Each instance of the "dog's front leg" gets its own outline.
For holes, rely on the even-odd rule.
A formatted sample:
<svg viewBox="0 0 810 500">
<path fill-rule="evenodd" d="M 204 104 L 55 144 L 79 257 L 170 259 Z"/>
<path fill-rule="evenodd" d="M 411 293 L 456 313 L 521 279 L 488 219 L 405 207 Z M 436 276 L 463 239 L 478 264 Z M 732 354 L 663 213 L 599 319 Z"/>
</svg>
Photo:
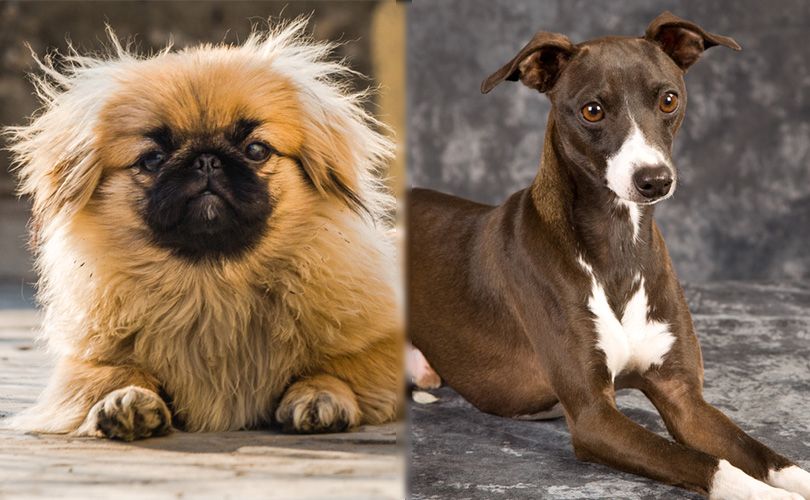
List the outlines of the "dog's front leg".
<svg viewBox="0 0 810 500">
<path fill-rule="evenodd" d="M 378 424 L 386 422 L 396 417 L 401 402 L 402 392 L 403 344 L 397 337 L 376 343 L 358 352 L 347 355 L 337 356 L 325 360 L 315 373 L 297 380 L 286 391 L 275 412 L 276 419 L 286 432 L 313 433 L 343 431 L 360 424 Z"/>
<path fill-rule="evenodd" d="M 709 404 L 703 399 L 700 381 L 674 377 L 664 379 L 652 377 L 644 392 L 658 409 L 669 431 L 677 441 L 693 448 L 724 459 L 751 476 L 779 488 L 798 493 L 810 500 L 810 473 L 800 468 L 789 460 L 745 433 L 719 410 Z"/>
<path fill-rule="evenodd" d="M 310 433 L 341 432 L 360 424 L 361 413 L 356 396 L 349 386 L 342 380 L 328 374 L 319 374 L 299 379 L 287 389 L 275 413 L 276 420 L 281 424 L 285 432 Z"/>
<path fill-rule="evenodd" d="M 566 405 L 566 416 L 571 433 L 575 453 L 578 459 L 600 463 L 628 472 L 645 476 L 660 481 L 704 493 L 709 493 L 712 477 L 718 467 L 718 459 L 706 454 L 669 441 L 643 428 L 619 412 L 610 400 L 594 400 L 571 412 Z"/>
<path fill-rule="evenodd" d="M 129 441 L 136 439 L 165 434 L 171 430 L 171 417 L 168 407 L 157 394 L 159 383 L 154 377 L 135 367 L 124 365 L 109 365 L 63 357 L 58 365 L 37 405 L 14 419 L 12 424 L 19 428 L 33 431 L 113 438 Z"/>
<path fill-rule="evenodd" d="M 596 395 L 568 395 L 563 401 L 576 455 L 579 459 L 595 462 L 709 495 L 712 499 L 735 500 L 762 499 L 801 500 L 800 496 L 781 489 L 775 488 L 753 478 L 736 468 L 707 453 L 668 440 L 640 426 L 619 412 L 609 394 L 611 390 L 605 390 Z"/>
</svg>

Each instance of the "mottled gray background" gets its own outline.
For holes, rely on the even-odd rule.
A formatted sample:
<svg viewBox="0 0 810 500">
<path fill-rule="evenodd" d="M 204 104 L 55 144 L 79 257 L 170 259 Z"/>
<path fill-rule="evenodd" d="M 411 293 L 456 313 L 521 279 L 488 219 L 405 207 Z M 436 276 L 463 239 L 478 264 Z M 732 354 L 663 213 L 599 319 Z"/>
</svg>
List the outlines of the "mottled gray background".
<svg viewBox="0 0 810 500">
<path fill-rule="evenodd" d="M 392 70 L 371 56 L 381 50 L 388 50 L 401 66 L 403 55 L 387 45 L 388 39 L 396 39 L 396 13 L 388 10 L 382 15 L 383 5 L 374 1 L 284 1 L 171 1 L 157 2 L 135 1 L 55 1 L 45 2 L 0 0 L 0 127 L 25 123 L 26 119 L 39 105 L 25 74 L 33 69 L 33 60 L 26 43 L 39 55 L 55 50 L 64 53 L 69 39 L 82 52 L 103 50 L 107 41 L 104 31 L 105 23 L 110 25 L 122 40 L 132 40 L 139 51 L 145 53 L 163 48 L 172 39 L 176 48 L 207 42 L 237 42 L 245 39 L 253 24 L 259 24 L 268 18 L 289 19 L 301 15 L 311 15 L 309 30 L 316 39 L 342 42 L 334 57 L 346 59 L 352 68 L 372 79 L 357 78 L 357 88 L 384 82 L 385 93 L 402 97 L 402 83 L 390 79 Z M 0 308 L 30 305 L 35 274 L 27 247 L 26 223 L 29 216 L 29 203 L 14 196 L 16 181 L 9 169 L 9 155 L 0 148 Z M 391 105 L 379 102 L 370 109 L 396 129 L 398 124 L 390 121 Z M 382 82 L 378 79 L 384 70 L 390 81 Z M 382 25 L 389 27 L 387 33 L 378 33 Z M 6 146 L 0 138 L 0 147 Z"/>
<path fill-rule="evenodd" d="M 410 10 L 408 32 L 409 174 L 413 186 L 430 187 L 484 202 L 498 203 L 511 193 L 530 184 L 539 161 L 549 103 L 545 97 L 517 83 L 506 82 L 484 97 L 478 90 L 482 80 L 508 60 L 539 30 L 562 32 L 576 42 L 608 34 L 641 35 L 654 16 L 667 9 L 714 32 L 734 37 L 744 49 L 738 53 L 722 48 L 710 49 L 686 76 L 690 105 L 673 154 L 682 180 L 674 198 L 658 206 L 656 214 L 666 238 L 679 276 L 693 283 L 724 279 L 790 281 L 802 282 L 810 277 L 810 251 L 807 247 L 810 224 L 810 48 L 807 29 L 810 24 L 810 3 L 799 0 L 762 2 L 751 0 L 729 2 L 683 1 L 537 1 L 445 0 L 438 2 L 416 0 Z"/>
</svg>

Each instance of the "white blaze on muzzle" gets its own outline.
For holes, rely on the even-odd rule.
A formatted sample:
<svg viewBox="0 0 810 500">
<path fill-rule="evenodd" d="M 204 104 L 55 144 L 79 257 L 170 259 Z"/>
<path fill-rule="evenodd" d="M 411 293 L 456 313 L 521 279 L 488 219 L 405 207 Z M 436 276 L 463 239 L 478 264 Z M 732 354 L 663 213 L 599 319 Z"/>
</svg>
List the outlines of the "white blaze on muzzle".
<svg viewBox="0 0 810 500">
<path fill-rule="evenodd" d="M 636 203 L 641 202 L 633 182 L 633 176 L 638 169 L 646 166 L 665 165 L 669 168 L 674 177 L 674 170 L 666 155 L 657 147 L 648 142 L 635 121 L 631 118 L 631 127 L 628 135 L 618 151 L 607 158 L 606 181 L 609 188 L 622 200 Z M 675 189 L 674 181 L 669 193 L 651 203 L 658 202 L 671 196 Z"/>
</svg>

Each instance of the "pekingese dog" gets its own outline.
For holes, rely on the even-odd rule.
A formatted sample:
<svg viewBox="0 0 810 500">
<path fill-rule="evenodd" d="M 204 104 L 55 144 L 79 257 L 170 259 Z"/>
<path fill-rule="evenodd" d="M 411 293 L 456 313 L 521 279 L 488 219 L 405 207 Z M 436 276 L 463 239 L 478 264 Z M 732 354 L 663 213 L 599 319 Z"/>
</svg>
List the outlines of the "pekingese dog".
<svg viewBox="0 0 810 500">
<path fill-rule="evenodd" d="M 341 63 L 328 60 L 334 46 L 313 41 L 306 34 L 305 18 L 252 34 L 241 46 L 203 45 L 176 52 L 168 49 L 148 57 L 135 56 L 110 33 L 113 47 L 108 56 L 87 58 L 72 49 L 59 67 L 43 61 L 34 82 L 43 107 L 28 125 L 7 129 L 23 192 L 33 199 L 33 227 L 39 283 L 38 299 L 45 310 L 43 336 L 58 359 L 55 372 L 36 406 L 13 419 L 13 426 L 28 430 L 131 440 L 164 434 L 175 426 L 191 431 L 223 431 L 277 425 L 290 432 L 329 432 L 388 421 L 398 415 L 403 354 L 394 245 L 389 231 L 394 201 L 377 175 L 392 157 L 393 146 L 380 132 L 381 125 L 361 107 L 365 93 L 350 93 L 346 78 L 354 73 Z"/>
</svg>

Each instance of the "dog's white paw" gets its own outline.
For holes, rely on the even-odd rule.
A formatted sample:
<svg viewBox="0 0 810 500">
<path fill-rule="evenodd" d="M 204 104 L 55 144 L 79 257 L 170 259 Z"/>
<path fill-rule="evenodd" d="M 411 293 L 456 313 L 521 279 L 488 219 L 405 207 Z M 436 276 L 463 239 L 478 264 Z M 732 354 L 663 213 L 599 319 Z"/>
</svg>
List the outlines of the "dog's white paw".
<svg viewBox="0 0 810 500">
<path fill-rule="evenodd" d="M 771 471 L 768 479 L 768 483 L 775 487 L 780 488 L 800 494 L 806 499 L 810 499 L 810 472 L 804 470 L 799 467 L 794 465 L 778 470 Z"/>
<path fill-rule="evenodd" d="M 748 475 L 725 460 L 720 460 L 717 471 L 714 476 L 709 494 L 709 498 L 713 500 L 804 500 L 803 495 L 771 486 Z"/>
<path fill-rule="evenodd" d="M 745 500 L 805 500 L 803 496 L 799 494 L 781 489 L 777 488 L 771 488 L 769 490 L 753 493 L 749 496 Z"/>
<path fill-rule="evenodd" d="M 435 371 L 421 352 L 410 344 L 407 349 L 407 371 L 413 384 L 420 389 L 435 389 L 440 387 L 442 382 L 440 377 Z"/>
<path fill-rule="evenodd" d="M 276 420 L 282 425 L 284 432 L 311 433 L 341 432 L 359 424 L 361 413 L 356 397 L 349 387 L 343 382 L 333 377 L 325 376 L 320 376 L 310 379 L 306 379 L 295 383 L 287 390 L 276 411 Z"/>
<path fill-rule="evenodd" d="M 128 441 L 167 434 L 171 429 L 171 414 L 165 403 L 155 392 L 137 386 L 130 386 L 110 393 L 92 407 L 85 420 L 78 430 L 76 434 Z"/>
</svg>

